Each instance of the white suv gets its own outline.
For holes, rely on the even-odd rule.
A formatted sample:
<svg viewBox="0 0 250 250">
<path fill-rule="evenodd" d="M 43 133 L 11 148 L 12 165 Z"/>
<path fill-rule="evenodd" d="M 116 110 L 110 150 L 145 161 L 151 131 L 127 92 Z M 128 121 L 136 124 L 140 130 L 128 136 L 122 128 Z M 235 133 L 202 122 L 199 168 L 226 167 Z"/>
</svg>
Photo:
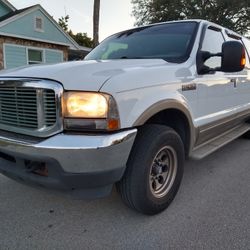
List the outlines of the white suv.
<svg viewBox="0 0 250 250">
<path fill-rule="evenodd" d="M 1 72 L 0 77 L 0 158 L 1 156 L 0 172 L 13 179 L 32 185 L 69 192 L 75 197 L 86 198 L 102 197 L 110 193 L 114 183 L 127 205 L 145 214 L 156 214 L 165 209 L 175 197 L 181 182 L 185 157 L 202 158 L 239 136 L 246 133 L 250 128 L 248 121 L 250 116 L 250 67 L 249 63 L 250 41 L 243 37 L 218 25 L 202 20 L 189 20 L 163 23 L 136 28 L 115 34 L 105 40 L 87 56 L 84 61 L 70 62 L 52 65 L 36 66 Z"/>
</svg>

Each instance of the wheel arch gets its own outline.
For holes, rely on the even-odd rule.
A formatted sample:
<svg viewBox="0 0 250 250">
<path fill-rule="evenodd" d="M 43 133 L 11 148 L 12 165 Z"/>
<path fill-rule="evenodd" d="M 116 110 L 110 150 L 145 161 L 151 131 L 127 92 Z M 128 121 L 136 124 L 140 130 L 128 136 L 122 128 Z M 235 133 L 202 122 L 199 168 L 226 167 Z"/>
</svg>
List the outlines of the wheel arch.
<svg viewBox="0 0 250 250">
<path fill-rule="evenodd" d="M 179 101 L 175 100 L 169 100 L 165 101 L 162 101 L 155 104 L 150 107 L 144 112 L 141 115 L 134 124 L 134 126 L 139 127 L 145 124 L 159 124 L 166 125 L 174 129 L 180 136 L 184 144 L 186 156 L 189 156 L 190 151 L 193 147 L 197 137 L 197 131 L 193 125 L 191 113 L 189 111 L 187 106 L 183 103 Z"/>
</svg>

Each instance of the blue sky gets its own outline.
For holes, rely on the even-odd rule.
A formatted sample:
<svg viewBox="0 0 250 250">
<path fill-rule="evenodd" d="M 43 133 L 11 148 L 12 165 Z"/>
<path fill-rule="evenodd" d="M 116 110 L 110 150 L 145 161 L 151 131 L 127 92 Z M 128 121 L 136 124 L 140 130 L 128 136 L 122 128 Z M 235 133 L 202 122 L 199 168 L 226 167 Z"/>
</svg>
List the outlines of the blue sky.
<svg viewBox="0 0 250 250">
<path fill-rule="evenodd" d="M 57 21 L 59 17 L 64 16 L 66 12 L 70 17 L 69 26 L 74 32 L 87 32 L 88 36 L 92 37 L 92 22 L 93 4 L 94 0 L 29 0 L 10 0 L 8 1 L 18 9 L 27 7 L 35 4 L 39 4 L 43 6 Z M 116 32 L 127 29 L 133 27 L 135 21 L 131 14 L 132 10 L 132 6 L 129 0 L 101 0 L 100 27 L 100 40 L 102 40 L 106 37 Z"/>
</svg>

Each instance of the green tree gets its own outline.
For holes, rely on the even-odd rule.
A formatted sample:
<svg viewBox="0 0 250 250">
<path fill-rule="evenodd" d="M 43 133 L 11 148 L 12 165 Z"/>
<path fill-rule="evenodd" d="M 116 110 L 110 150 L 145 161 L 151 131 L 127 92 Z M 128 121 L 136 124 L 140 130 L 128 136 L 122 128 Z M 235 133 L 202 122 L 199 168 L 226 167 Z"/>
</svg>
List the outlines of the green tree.
<svg viewBox="0 0 250 250">
<path fill-rule="evenodd" d="M 58 24 L 62 27 L 64 31 L 68 32 L 68 27 L 69 15 L 64 16 L 66 17 L 62 17 L 58 19 Z"/>
<path fill-rule="evenodd" d="M 70 31 L 69 28 L 68 22 L 70 17 L 69 16 L 69 15 L 64 16 L 66 17 L 62 17 L 58 19 L 58 24 L 62 27 L 64 31 L 70 35 L 79 45 L 84 46 L 91 48 L 92 48 L 94 44 L 92 39 L 86 35 L 88 34 L 86 33 L 80 33 L 74 34 L 71 29 Z"/>
<path fill-rule="evenodd" d="M 205 19 L 219 24 L 242 34 L 245 34 L 250 31 L 250 0 L 132 0 L 133 8 L 133 15 L 135 16 L 137 25 L 140 25 L 173 20 L 194 19 Z"/>
<path fill-rule="evenodd" d="M 69 34 L 79 45 L 84 46 L 91 48 L 94 46 L 93 40 L 89 37 L 88 38 L 87 33 L 79 33 L 73 34 L 73 33 L 70 29 Z"/>
</svg>

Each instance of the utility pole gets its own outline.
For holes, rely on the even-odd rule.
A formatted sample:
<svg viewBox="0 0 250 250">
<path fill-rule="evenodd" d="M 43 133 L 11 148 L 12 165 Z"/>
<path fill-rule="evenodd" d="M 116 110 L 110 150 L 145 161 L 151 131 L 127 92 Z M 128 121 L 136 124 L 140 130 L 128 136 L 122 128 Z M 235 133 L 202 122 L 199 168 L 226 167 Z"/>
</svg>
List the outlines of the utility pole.
<svg viewBox="0 0 250 250">
<path fill-rule="evenodd" d="M 96 47 L 99 43 L 99 25 L 100 9 L 100 0 L 94 0 L 93 21 L 93 37 L 94 47 Z"/>
</svg>

